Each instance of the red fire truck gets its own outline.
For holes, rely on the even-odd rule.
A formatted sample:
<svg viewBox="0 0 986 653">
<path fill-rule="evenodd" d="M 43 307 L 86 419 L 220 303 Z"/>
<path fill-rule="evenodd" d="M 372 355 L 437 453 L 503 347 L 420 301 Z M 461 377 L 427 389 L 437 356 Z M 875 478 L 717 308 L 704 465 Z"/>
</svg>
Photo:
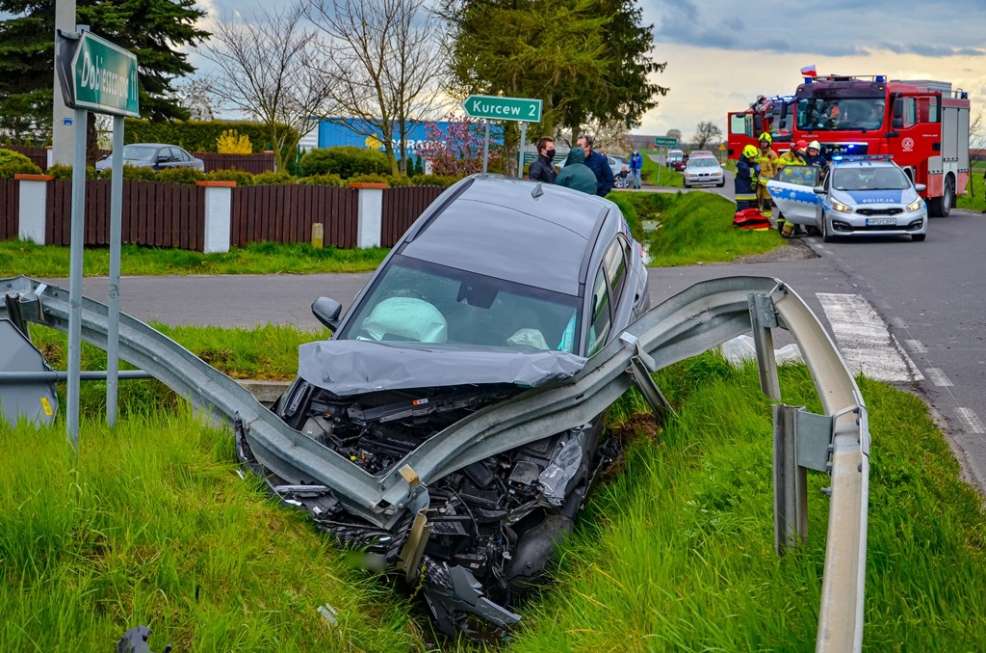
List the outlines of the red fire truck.
<svg viewBox="0 0 986 653">
<path fill-rule="evenodd" d="M 841 154 L 888 154 L 918 183 L 927 186 L 923 193 L 932 215 L 947 216 L 954 205 L 956 196 L 965 193 L 969 179 L 969 124 L 970 102 L 965 91 L 951 89 L 951 83 L 925 80 L 889 80 L 884 76 L 852 76 L 831 75 L 817 78 L 807 76 L 791 100 L 772 110 L 768 125 L 774 136 L 774 146 L 777 151 L 787 150 L 792 140 L 819 140 L 826 156 Z M 745 140 L 756 137 L 756 112 L 754 107 L 747 112 L 729 115 L 729 147 L 733 158 L 738 157 Z M 740 123 L 735 115 L 750 115 L 751 129 L 739 129 Z"/>
<path fill-rule="evenodd" d="M 729 158 L 738 159 L 745 145 L 752 144 L 757 146 L 759 135 L 766 131 L 771 133 L 774 143 L 773 147 L 778 153 L 789 148 L 793 126 L 794 110 L 794 96 L 777 96 L 771 97 L 759 96 L 747 110 L 727 113 L 727 154 Z"/>
</svg>

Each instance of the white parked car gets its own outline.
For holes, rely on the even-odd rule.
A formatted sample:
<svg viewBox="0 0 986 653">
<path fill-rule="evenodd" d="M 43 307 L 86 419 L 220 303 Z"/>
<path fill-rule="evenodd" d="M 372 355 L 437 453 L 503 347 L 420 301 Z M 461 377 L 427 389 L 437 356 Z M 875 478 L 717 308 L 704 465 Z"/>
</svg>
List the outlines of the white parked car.
<svg viewBox="0 0 986 653">
<path fill-rule="evenodd" d="M 693 156 L 689 158 L 683 173 L 683 181 L 684 187 L 689 188 L 694 186 L 711 185 L 719 187 L 724 186 L 725 180 L 724 172 L 719 162 L 715 157 L 707 156 Z"/>
</svg>

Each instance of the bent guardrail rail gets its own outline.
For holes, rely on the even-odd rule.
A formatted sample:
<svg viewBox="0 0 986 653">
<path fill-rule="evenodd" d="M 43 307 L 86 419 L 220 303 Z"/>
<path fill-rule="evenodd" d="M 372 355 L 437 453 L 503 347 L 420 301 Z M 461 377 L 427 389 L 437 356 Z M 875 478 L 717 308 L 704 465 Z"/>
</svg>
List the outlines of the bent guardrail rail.
<svg viewBox="0 0 986 653">
<path fill-rule="evenodd" d="M 482 409 L 431 437 L 389 470 L 373 475 L 289 426 L 236 383 L 164 335 L 131 316 L 120 314 L 120 357 L 146 371 L 192 402 L 238 424 L 258 462 L 289 484 L 326 487 L 351 512 L 382 528 L 391 528 L 406 511 L 416 512 L 428 503 L 427 484 L 478 460 L 586 423 L 604 411 L 632 385 L 638 386 L 657 411 L 667 409 L 650 373 L 711 348 L 753 330 L 763 390 L 774 400 L 775 543 L 779 553 L 805 539 L 806 469 L 831 473 L 831 499 L 816 651 L 860 651 L 862 641 L 867 512 L 869 436 L 866 411 L 861 394 L 830 338 L 805 302 L 780 280 L 758 277 L 729 277 L 698 283 L 651 309 L 589 361 L 579 373 L 567 381 L 530 390 L 502 403 Z M 772 337 L 773 328 L 788 329 L 800 347 L 824 409 L 823 416 L 781 404 Z M 67 330 L 69 310 L 68 291 L 24 277 L 0 280 L 0 289 L 16 304 L 20 319 Z M 82 308 L 83 339 L 105 349 L 107 308 L 85 297 Z"/>
</svg>

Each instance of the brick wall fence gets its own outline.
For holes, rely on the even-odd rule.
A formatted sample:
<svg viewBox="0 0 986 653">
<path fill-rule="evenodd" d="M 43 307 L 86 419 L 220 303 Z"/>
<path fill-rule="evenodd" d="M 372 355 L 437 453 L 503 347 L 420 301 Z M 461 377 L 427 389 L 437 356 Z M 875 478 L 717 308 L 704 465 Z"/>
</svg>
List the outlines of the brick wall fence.
<svg viewBox="0 0 986 653">
<path fill-rule="evenodd" d="M 212 252 L 221 252 L 253 242 L 310 243 L 314 224 L 322 224 L 324 245 L 342 248 L 392 246 L 428 205 L 443 191 L 437 187 L 384 188 L 382 184 L 355 184 L 353 188 L 300 185 L 278 185 L 239 187 L 228 181 L 201 181 L 194 185 L 125 180 L 123 198 L 122 239 L 124 243 Z M 18 175 L 16 180 L 0 180 L 0 239 L 20 238 L 44 244 L 69 245 L 71 210 L 71 182 L 44 175 Z M 85 245 L 106 246 L 109 240 L 110 180 L 89 180 L 86 191 Z"/>
</svg>

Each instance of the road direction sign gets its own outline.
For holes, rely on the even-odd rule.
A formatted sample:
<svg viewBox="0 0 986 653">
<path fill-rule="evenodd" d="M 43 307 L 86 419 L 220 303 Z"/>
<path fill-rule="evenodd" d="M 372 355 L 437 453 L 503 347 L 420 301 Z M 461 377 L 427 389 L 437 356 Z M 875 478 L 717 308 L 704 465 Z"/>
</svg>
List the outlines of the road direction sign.
<svg viewBox="0 0 986 653">
<path fill-rule="evenodd" d="M 64 39 L 60 54 L 59 71 L 65 93 L 65 102 L 70 107 L 121 116 L 139 117 L 139 88 L 137 59 L 134 54 L 107 40 L 88 32 L 82 32 L 77 40 Z"/>
<path fill-rule="evenodd" d="M 541 122 L 543 101 L 539 99 L 521 98 L 480 95 L 471 95 L 464 101 L 464 110 L 469 117 L 507 121 L 532 122 Z"/>
<path fill-rule="evenodd" d="M 668 147 L 668 148 L 677 146 L 679 140 L 675 137 L 659 137 L 655 137 L 655 145 L 658 147 Z"/>
</svg>

